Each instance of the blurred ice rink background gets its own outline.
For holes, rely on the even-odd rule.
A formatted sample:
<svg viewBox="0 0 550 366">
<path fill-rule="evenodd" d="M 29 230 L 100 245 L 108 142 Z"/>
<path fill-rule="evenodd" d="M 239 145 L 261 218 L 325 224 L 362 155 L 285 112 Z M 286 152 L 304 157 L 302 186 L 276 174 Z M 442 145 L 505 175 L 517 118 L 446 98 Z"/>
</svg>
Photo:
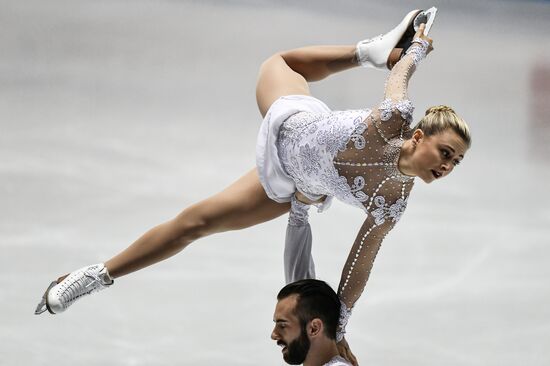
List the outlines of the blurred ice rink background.
<svg viewBox="0 0 550 366">
<path fill-rule="evenodd" d="M 269 339 L 276 293 L 283 284 L 282 254 L 286 217 L 253 228 L 202 239 L 172 259 L 116 281 L 115 287 L 82 301 L 61 316 L 33 316 L 33 309 L 51 280 L 79 267 L 108 259 L 154 225 L 173 217 L 183 208 L 222 189 L 254 165 L 255 138 L 261 119 L 255 104 L 255 81 L 260 63 L 275 51 L 314 44 L 348 44 L 387 31 L 412 8 L 440 7 L 432 32 L 435 50 L 422 64 L 411 82 L 410 94 L 416 106 L 415 121 L 433 104 L 450 104 L 470 123 L 474 147 L 451 177 L 428 186 L 418 180 L 403 219 L 386 239 L 366 289 L 350 321 L 347 338 L 361 365 L 484 365 L 550 365 L 550 201 L 548 197 L 550 172 L 550 1 L 441 1 L 412 3 L 395 1 L 243 1 L 13 0 L 0 3 L 0 365 L 283 365 L 279 348 Z M 326 214 L 312 214 L 314 251 L 319 277 L 337 287 L 342 266 L 363 217 L 360 211 L 336 202 Z M 313 85 L 312 92 L 334 109 L 371 107 L 381 100 L 385 74 L 358 68 Z"/>
</svg>

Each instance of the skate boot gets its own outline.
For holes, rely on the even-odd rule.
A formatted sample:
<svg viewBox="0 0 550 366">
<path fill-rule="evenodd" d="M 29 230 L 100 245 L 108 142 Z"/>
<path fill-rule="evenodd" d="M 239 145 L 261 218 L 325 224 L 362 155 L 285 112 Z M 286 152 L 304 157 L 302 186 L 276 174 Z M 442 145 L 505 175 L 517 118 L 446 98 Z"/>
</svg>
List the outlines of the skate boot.
<svg viewBox="0 0 550 366">
<path fill-rule="evenodd" d="M 69 274 L 51 283 L 44 294 L 42 300 L 38 305 L 34 314 L 41 314 L 47 310 L 52 314 L 57 314 L 64 311 L 78 299 L 86 295 L 105 289 L 114 283 L 103 263 L 84 267 Z"/>
<path fill-rule="evenodd" d="M 402 57 L 411 44 L 415 34 L 421 23 L 427 24 L 424 33 L 426 36 L 434 21 L 437 9 L 433 7 L 426 10 L 414 10 L 408 13 L 397 26 L 387 33 L 376 37 L 358 42 L 356 49 L 356 56 L 358 63 L 365 67 L 369 67 L 381 70 L 391 69 L 396 62 Z"/>
</svg>

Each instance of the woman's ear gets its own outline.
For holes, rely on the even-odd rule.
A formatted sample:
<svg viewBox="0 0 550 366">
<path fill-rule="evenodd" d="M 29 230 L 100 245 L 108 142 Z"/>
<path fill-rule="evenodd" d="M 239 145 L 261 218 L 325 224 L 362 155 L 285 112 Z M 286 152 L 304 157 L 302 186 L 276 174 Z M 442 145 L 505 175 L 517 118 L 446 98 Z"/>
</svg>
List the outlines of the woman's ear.
<svg viewBox="0 0 550 366">
<path fill-rule="evenodd" d="M 412 137 L 413 145 L 414 146 L 419 143 L 423 140 L 425 135 L 421 129 L 416 129 L 413 133 Z"/>
</svg>

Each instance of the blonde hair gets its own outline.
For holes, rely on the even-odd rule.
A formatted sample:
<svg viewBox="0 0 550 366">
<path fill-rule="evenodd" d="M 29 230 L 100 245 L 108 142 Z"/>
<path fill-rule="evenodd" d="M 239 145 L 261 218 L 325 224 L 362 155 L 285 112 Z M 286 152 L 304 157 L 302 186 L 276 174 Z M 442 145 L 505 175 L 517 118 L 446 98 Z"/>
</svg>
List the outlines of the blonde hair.
<svg viewBox="0 0 550 366">
<path fill-rule="evenodd" d="M 434 106 L 427 109 L 425 115 L 412 130 L 421 129 L 426 136 L 438 134 L 450 128 L 458 134 L 470 148 L 471 142 L 471 137 L 469 128 L 465 121 L 457 115 L 455 111 L 451 107 L 444 105 L 437 105 L 439 106 Z"/>
</svg>

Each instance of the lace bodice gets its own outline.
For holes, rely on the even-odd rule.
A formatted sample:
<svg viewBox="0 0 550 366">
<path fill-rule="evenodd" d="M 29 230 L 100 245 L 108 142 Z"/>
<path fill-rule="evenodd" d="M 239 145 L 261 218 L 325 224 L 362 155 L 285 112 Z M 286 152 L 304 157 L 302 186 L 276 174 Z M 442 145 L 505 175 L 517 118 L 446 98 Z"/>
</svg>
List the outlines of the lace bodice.
<svg viewBox="0 0 550 366">
<path fill-rule="evenodd" d="M 300 112 L 290 117 L 281 128 L 279 136 L 279 152 L 282 163 L 286 171 L 293 179 L 298 190 L 311 200 L 316 201 L 326 196 L 331 197 L 322 205 L 322 209 L 330 204 L 330 198 L 335 197 L 346 203 L 363 208 L 362 204 L 357 198 L 353 188 L 348 185 L 346 179 L 338 174 L 333 162 L 338 152 L 345 151 L 351 138 L 359 145 L 365 141 L 359 133 L 365 129 L 364 120 L 370 114 L 371 110 L 349 110 L 323 113 Z"/>
<path fill-rule="evenodd" d="M 295 114 L 284 123 L 280 131 L 280 157 L 285 169 L 295 182 L 298 190 L 311 200 L 318 200 L 324 196 L 333 197 L 360 208 L 367 214 L 361 227 L 344 266 L 338 292 L 342 303 L 341 326 L 345 327 L 353 306 L 362 293 L 370 274 L 373 263 L 383 239 L 401 217 L 405 209 L 414 181 L 413 177 L 403 175 L 398 168 L 398 162 L 404 140 L 410 137 L 410 125 L 414 108 L 407 95 L 408 82 L 417 64 L 425 54 L 424 45 L 413 44 L 408 54 L 399 61 L 390 73 L 386 82 L 384 100 L 374 109 L 329 112 L 325 114 L 303 112 Z"/>
</svg>

